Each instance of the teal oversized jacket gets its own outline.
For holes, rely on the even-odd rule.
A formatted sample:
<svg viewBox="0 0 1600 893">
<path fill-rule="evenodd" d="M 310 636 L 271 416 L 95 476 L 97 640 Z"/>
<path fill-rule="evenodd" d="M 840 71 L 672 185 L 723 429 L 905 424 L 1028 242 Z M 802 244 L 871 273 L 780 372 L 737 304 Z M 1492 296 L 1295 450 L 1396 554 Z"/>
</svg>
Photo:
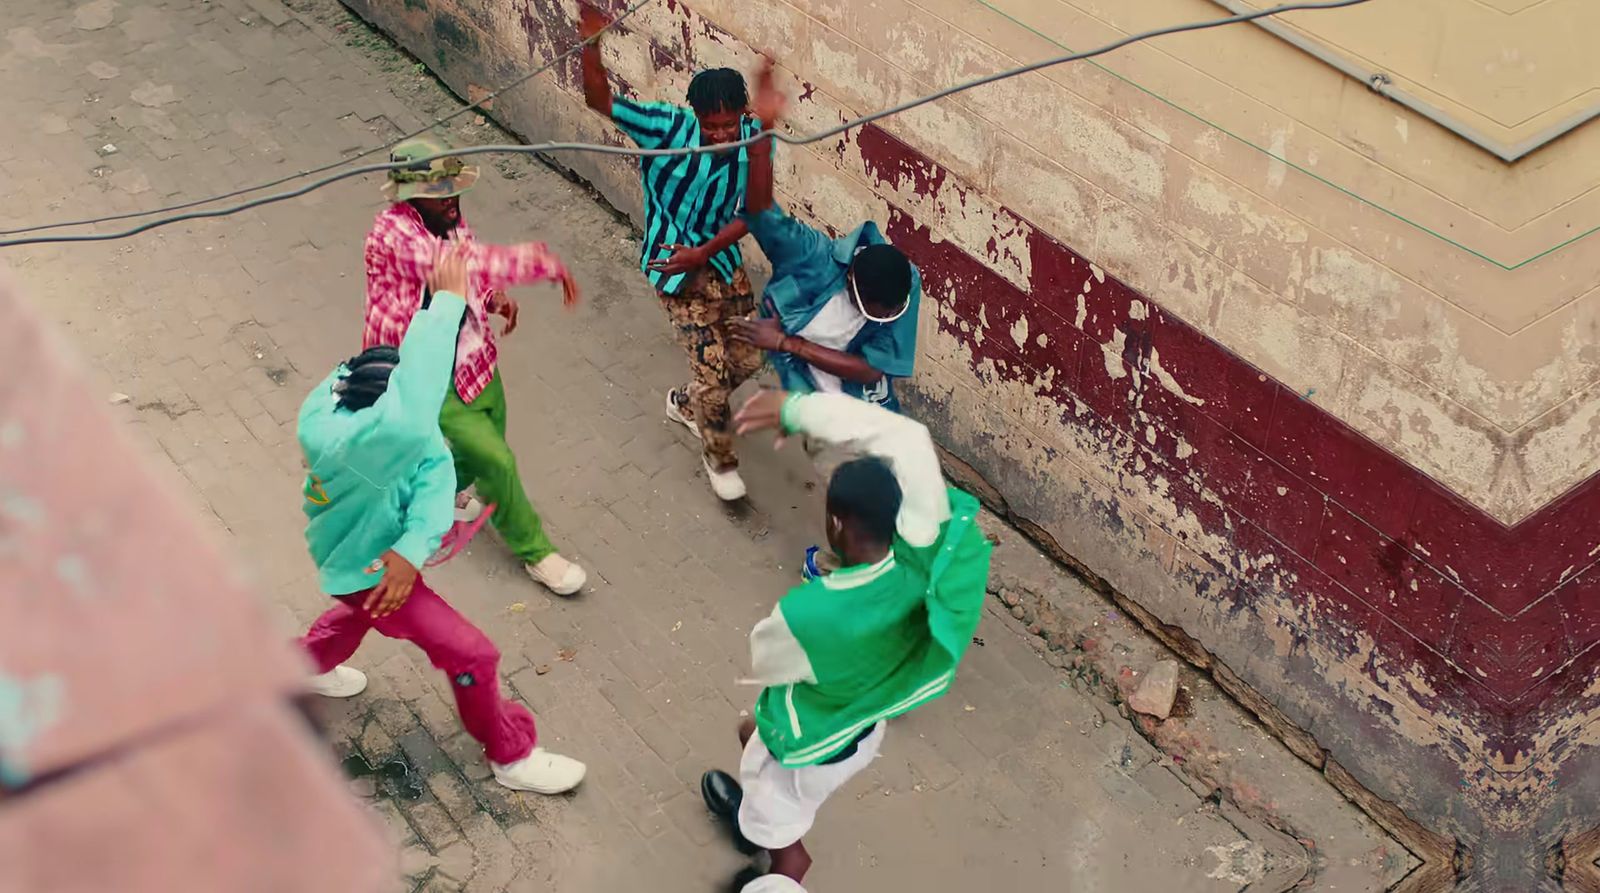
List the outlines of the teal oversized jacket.
<svg viewBox="0 0 1600 893">
<path fill-rule="evenodd" d="M 338 407 L 334 386 L 348 370 L 342 365 L 310 392 L 299 412 L 298 436 L 309 470 L 304 486 L 307 547 L 318 570 L 321 590 L 330 595 L 346 595 L 372 588 L 383 574 L 369 569 L 390 548 L 419 569 L 435 550 L 453 522 L 455 479 L 452 457 L 439 428 L 439 413 L 452 380 L 458 330 L 466 307 L 463 298 L 450 292 L 436 292 L 429 307 L 418 311 L 399 348 L 400 360 L 392 372 L 386 392 L 371 406 L 354 412 Z"/>
</svg>

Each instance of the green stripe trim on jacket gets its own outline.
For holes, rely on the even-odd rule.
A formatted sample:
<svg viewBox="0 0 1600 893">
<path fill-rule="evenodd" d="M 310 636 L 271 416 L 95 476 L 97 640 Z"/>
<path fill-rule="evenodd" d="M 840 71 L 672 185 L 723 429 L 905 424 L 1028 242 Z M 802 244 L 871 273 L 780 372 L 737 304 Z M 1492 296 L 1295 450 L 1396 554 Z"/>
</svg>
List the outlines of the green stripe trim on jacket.
<svg viewBox="0 0 1600 893">
<path fill-rule="evenodd" d="M 953 669 L 931 681 L 903 700 L 816 743 L 791 753 L 779 761 L 785 768 L 799 768 L 820 762 L 847 746 L 851 740 L 867 728 L 879 722 L 895 717 L 943 694 L 953 682 L 955 674 Z"/>
</svg>

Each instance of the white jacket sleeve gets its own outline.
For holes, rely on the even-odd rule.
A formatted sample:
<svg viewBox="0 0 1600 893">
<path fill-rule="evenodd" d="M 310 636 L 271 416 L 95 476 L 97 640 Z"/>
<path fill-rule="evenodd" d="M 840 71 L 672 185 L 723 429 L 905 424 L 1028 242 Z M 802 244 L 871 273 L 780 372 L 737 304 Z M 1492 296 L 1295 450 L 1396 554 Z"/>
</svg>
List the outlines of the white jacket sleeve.
<svg viewBox="0 0 1600 893">
<path fill-rule="evenodd" d="M 792 633 L 779 604 L 770 615 L 754 625 L 750 635 L 752 675 L 751 681 L 767 687 L 801 682 L 815 684 L 816 678 L 805 650 Z"/>
<path fill-rule="evenodd" d="M 893 471 L 902 491 L 902 505 L 896 521 L 899 534 L 910 546 L 925 547 L 937 541 L 941 525 L 951 517 L 948 495 L 933 442 L 925 426 L 889 410 L 842 394 L 815 393 L 791 396 L 783 407 L 783 425 L 788 429 L 832 443 L 849 443 L 860 450 L 887 461 Z"/>
</svg>

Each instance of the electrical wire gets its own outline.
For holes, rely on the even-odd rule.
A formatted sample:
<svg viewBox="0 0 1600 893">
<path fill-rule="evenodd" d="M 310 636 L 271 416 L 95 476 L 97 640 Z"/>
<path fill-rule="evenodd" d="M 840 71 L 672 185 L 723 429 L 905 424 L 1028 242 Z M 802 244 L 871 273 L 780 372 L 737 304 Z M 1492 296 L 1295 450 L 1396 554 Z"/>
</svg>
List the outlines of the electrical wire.
<svg viewBox="0 0 1600 893">
<path fill-rule="evenodd" d="M 655 157 L 723 152 L 753 144 L 769 137 L 790 145 L 806 145 L 834 137 L 848 131 L 964 91 L 1059 64 L 1093 58 L 1139 42 L 1166 35 L 1210 29 L 1294 11 L 1335 9 L 1360 5 L 1371 0 L 1322 0 L 1318 2 L 1294 2 L 1222 18 L 1181 24 L 1135 33 L 1094 49 L 1053 57 L 972 79 L 809 135 L 795 136 L 769 130 L 735 142 L 703 146 L 657 149 L 566 142 L 508 145 L 483 145 L 456 149 L 407 162 L 376 163 L 351 168 L 321 178 L 296 189 L 264 196 L 232 206 L 180 214 L 149 221 L 118 232 L 27 237 L 0 241 L 0 248 L 49 243 L 110 241 L 130 237 L 158 227 L 191 220 L 227 216 L 267 204 L 288 200 L 355 176 L 418 166 L 439 158 L 489 154 L 534 154 L 556 152 L 576 152 L 635 157 Z"/>
<path fill-rule="evenodd" d="M 58 222 L 0 231 L 0 237 L 44 230 L 97 224 L 178 211 L 275 187 L 289 182 L 329 171 L 386 149 L 390 149 L 399 143 L 428 132 L 490 102 L 502 94 L 523 84 L 557 65 L 620 24 L 653 0 L 638 0 L 593 36 L 557 55 L 541 66 L 509 82 L 478 99 L 448 114 L 391 141 L 317 167 L 303 170 L 266 182 L 220 194 L 157 208 L 79 220 Z"/>
</svg>

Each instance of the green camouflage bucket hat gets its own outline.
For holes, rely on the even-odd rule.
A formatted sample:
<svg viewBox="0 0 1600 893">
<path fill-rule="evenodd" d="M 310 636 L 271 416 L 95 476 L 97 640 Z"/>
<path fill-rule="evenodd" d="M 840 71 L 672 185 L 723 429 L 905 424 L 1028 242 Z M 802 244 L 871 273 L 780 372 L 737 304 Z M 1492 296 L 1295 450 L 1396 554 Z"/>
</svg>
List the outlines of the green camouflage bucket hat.
<svg viewBox="0 0 1600 893">
<path fill-rule="evenodd" d="M 449 151 L 450 147 L 436 138 L 424 136 L 403 141 L 392 148 L 390 158 L 391 163 L 418 162 L 407 167 L 391 170 L 383 187 L 384 196 L 391 202 L 409 201 L 414 198 L 447 198 L 459 195 L 469 190 L 479 178 L 480 170 L 476 165 L 468 165 L 459 157 L 434 158 L 430 163 L 420 161 Z"/>
</svg>

